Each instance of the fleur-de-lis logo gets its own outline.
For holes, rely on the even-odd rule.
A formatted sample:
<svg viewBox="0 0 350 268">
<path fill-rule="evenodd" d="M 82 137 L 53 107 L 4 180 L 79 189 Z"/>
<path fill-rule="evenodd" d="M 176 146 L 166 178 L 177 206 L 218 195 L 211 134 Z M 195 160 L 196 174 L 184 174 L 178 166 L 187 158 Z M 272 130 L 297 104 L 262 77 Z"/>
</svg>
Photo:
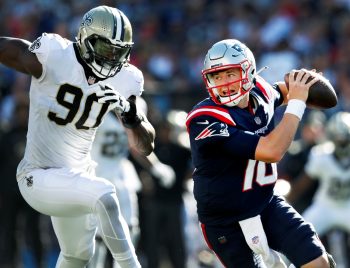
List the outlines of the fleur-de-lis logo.
<svg viewBox="0 0 350 268">
<path fill-rule="evenodd" d="M 92 15 L 89 13 L 87 13 L 84 17 L 82 22 L 81 25 L 84 26 L 88 26 L 92 24 L 93 20 Z"/>
<path fill-rule="evenodd" d="M 41 41 L 40 43 L 41 36 L 39 37 L 30 45 L 29 50 L 30 51 L 32 52 L 33 51 L 36 49 L 38 49 L 41 45 Z"/>
<path fill-rule="evenodd" d="M 28 187 L 31 187 L 33 184 L 33 176 L 30 175 L 30 176 L 25 177 L 27 184 Z"/>
</svg>

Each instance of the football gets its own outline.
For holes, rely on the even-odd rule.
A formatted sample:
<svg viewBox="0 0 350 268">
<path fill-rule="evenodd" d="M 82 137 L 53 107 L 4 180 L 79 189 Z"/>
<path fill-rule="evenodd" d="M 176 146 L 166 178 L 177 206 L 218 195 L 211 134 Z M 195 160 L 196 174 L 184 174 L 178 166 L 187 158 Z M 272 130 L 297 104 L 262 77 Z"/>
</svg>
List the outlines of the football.
<svg viewBox="0 0 350 268">
<path fill-rule="evenodd" d="M 328 109 L 333 107 L 337 105 L 338 100 L 337 95 L 333 87 L 329 81 L 325 77 L 318 73 L 313 72 L 314 75 L 308 79 L 307 83 L 308 82 L 315 77 L 318 76 L 320 80 L 313 84 L 310 88 L 308 98 L 306 102 L 307 107 L 311 108 L 324 109 Z M 289 73 L 286 73 L 284 77 L 285 83 L 288 89 L 289 86 Z M 294 75 L 296 76 L 298 72 Z"/>
</svg>

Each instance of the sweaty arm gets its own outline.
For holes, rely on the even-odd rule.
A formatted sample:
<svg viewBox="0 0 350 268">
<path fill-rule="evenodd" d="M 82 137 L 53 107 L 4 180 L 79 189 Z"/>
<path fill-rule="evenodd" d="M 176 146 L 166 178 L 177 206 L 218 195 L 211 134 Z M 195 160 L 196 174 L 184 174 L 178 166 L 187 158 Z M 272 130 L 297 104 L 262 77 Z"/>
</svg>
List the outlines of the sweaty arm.
<svg viewBox="0 0 350 268">
<path fill-rule="evenodd" d="M 300 122 L 300 118 L 294 113 L 285 113 L 282 119 L 275 129 L 266 136 L 260 138 L 255 153 L 255 159 L 258 160 L 271 163 L 280 161 L 292 142 Z M 289 103 L 290 100 L 299 100 L 305 104 L 310 86 L 315 83 L 318 79 L 316 78 L 307 83 L 307 80 L 311 75 L 309 71 L 302 69 L 295 78 L 294 75 L 295 71 L 290 72 L 289 79 L 290 82 L 289 87 L 289 91 L 284 83 L 280 83 L 279 86 L 284 99 L 284 103 Z"/>
<path fill-rule="evenodd" d="M 146 156 L 152 153 L 154 147 L 155 131 L 153 127 L 146 117 L 143 117 L 140 124 L 133 128 L 126 128 L 126 132 L 129 140 L 130 146 L 135 149 L 141 154 Z"/>
<path fill-rule="evenodd" d="M 135 149 L 141 154 L 146 156 L 151 154 L 154 148 L 155 131 L 151 123 L 147 119 L 146 115 L 137 110 L 135 102 L 137 97 L 131 96 L 128 100 L 130 103 L 131 108 L 129 112 L 121 114 L 117 113 L 121 118 L 122 122 L 125 127 L 129 142 L 130 146 Z"/>
<path fill-rule="evenodd" d="M 1 63 L 20 72 L 31 75 L 37 78 L 41 77 L 42 71 L 42 65 L 38 60 L 35 54 L 30 52 L 29 48 L 31 44 L 29 41 L 17 38 L 4 37 L 0 37 L 0 63 Z"/>
</svg>

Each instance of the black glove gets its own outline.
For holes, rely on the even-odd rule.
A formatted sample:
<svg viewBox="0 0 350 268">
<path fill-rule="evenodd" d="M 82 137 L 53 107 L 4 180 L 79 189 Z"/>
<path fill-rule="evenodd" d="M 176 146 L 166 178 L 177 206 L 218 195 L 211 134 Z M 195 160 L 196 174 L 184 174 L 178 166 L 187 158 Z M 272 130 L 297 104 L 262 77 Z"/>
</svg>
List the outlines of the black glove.
<svg viewBox="0 0 350 268">
<path fill-rule="evenodd" d="M 143 120 L 143 117 L 137 113 L 137 108 L 135 102 L 131 100 L 127 100 L 127 101 L 129 104 L 129 110 L 122 113 L 121 116 L 123 125 L 127 128 L 134 128 L 138 126 Z"/>
</svg>

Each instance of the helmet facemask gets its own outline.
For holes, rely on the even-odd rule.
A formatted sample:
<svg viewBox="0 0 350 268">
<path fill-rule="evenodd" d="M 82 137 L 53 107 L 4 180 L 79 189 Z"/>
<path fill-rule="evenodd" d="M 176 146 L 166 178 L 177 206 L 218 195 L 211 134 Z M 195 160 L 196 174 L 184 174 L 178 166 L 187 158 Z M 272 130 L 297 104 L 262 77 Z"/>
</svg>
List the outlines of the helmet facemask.
<svg viewBox="0 0 350 268">
<path fill-rule="evenodd" d="M 250 82 L 247 76 L 247 72 L 244 72 L 241 65 L 230 64 L 222 67 L 219 67 L 206 70 L 202 72 L 202 76 L 205 83 L 207 89 L 211 97 L 216 104 L 222 105 L 226 105 L 231 107 L 236 106 L 249 91 L 245 89 L 251 86 L 246 84 Z M 229 82 L 217 85 L 216 84 L 213 78 L 214 74 L 217 72 L 225 71 L 233 68 L 237 68 L 240 72 L 240 78 Z M 234 93 L 230 94 L 226 94 L 223 96 L 219 93 L 221 88 L 227 88 L 228 92 L 235 84 L 239 84 L 238 86 L 238 90 L 234 90 Z"/>
<path fill-rule="evenodd" d="M 216 104 L 230 106 L 230 107 L 238 105 L 245 95 L 253 88 L 255 79 L 256 71 L 255 60 L 253 55 L 249 48 L 239 41 L 234 39 L 226 39 L 215 44 L 209 49 L 204 62 L 204 68 L 202 72 L 202 77 L 204 81 L 211 98 Z M 225 84 L 217 85 L 213 82 L 212 77 L 213 73 L 227 70 L 233 68 L 238 68 L 240 71 L 240 79 L 235 80 Z M 239 82 L 239 91 L 235 90 L 235 93 L 227 96 L 220 96 L 218 88 L 229 87 Z"/>
<path fill-rule="evenodd" d="M 131 49 L 131 46 L 126 46 L 114 45 L 107 39 L 103 37 L 96 35 L 91 35 L 83 41 L 87 49 L 88 57 L 87 61 L 93 69 L 96 72 L 100 75 L 105 77 L 109 77 L 114 75 L 119 72 L 122 67 L 124 63 L 126 63 L 129 57 Z"/>
</svg>

